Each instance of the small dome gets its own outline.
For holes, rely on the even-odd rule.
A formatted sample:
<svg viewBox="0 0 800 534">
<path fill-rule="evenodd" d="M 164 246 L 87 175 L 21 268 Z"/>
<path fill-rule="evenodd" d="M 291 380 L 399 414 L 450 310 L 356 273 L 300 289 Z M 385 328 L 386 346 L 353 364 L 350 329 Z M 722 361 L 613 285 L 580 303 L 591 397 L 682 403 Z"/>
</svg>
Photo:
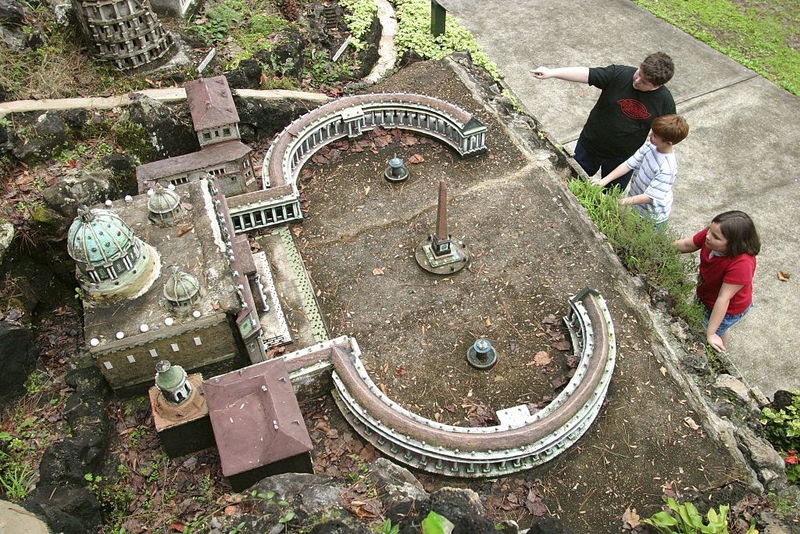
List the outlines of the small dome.
<svg viewBox="0 0 800 534">
<path fill-rule="evenodd" d="M 166 225 L 170 225 L 182 216 L 181 198 L 174 190 L 162 187 L 159 183 L 154 189 L 148 200 L 148 208 L 150 220 L 157 224 Z"/>
<path fill-rule="evenodd" d="M 96 267 L 113 264 L 117 260 L 128 255 L 134 247 L 135 241 L 135 234 L 122 219 L 111 211 L 100 209 L 91 210 L 83 208 L 78 210 L 78 217 L 73 222 L 68 232 L 68 241 L 67 246 L 69 255 L 78 263 Z"/>
<path fill-rule="evenodd" d="M 168 279 L 164 287 L 163 293 L 166 299 L 174 306 L 187 306 L 197 301 L 200 295 L 200 284 L 197 278 L 193 275 L 184 272 L 176 271 Z"/>
</svg>

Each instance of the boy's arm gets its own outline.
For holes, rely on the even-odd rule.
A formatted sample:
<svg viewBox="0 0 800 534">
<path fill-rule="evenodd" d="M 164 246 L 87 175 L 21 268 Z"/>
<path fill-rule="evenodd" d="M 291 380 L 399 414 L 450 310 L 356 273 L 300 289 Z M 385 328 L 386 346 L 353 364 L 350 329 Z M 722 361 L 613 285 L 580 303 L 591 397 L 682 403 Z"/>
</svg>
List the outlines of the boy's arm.
<svg viewBox="0 0 800 534">
<path fill-rule="evenodd" d="M 573 82 L 588 83 L 589 77 L 589 67 L 563 67 L 557 68 L 539 67 L 530 71 L 534 78 L 541 79 L 555 78 Z"/>
<path fill-rule="evenodd" d="M 596 177 L 592 178 L 591 181 L 592 184 L 600 186 L 605 186 L 612 181 L 622 176 L 633 169 L 629 167 L 625 161 L 616 168 L 610 173 L 601 179 Z"/>
<path fill-rule="evenodd" d="M 619 200 L 620 205 L 632 205 L 645 204 L 651 202 L 653 199 L 645 194 L 640 194 L 630 197 L 624 197 Z"/>
</svg>

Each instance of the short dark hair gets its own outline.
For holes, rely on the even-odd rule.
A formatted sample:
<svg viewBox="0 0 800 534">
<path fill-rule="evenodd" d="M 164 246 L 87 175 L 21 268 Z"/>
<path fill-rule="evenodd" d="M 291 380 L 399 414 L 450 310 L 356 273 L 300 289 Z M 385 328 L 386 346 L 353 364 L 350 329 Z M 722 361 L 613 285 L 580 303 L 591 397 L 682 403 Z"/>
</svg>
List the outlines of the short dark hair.
<svg viewBox="0 0 800 534">
<path fill-rule="evenodd" d="M 676 144 L 686 138 L 689 132 L 689 126 L 687 122 L 682 116 L 674 114 L 669 114 L 660 116 L 653 120 L 651 127 L 654 133 L 663 140 L 671 143 Z"/>
<path fill-rule="evenodd" d="M 721 231 L 728 242 L 726 256 L 737 256 L 744 253 L 755 256 L 760 252 L 761 245 L 759 236 L 752 220 L 745 212 L 735 210 L 722 213 L 713 218 L 712 223 L 718 223 Z"/>
<path fill-rule="evenodd" d="M 674 64 L 670 56 L 662 52 L 657 52 L 647 56 L 640 66 L 642 73 L 647 81 L 655 85 L 664 85 L 674 76 Z"/>
</svg>

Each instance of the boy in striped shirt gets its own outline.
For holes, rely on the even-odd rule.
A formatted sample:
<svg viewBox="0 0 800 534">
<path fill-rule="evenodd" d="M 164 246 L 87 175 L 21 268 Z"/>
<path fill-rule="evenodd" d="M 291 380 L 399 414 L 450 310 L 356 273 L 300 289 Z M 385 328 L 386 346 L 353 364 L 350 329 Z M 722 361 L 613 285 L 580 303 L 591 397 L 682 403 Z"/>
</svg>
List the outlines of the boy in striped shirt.
<svg viewBox="0 0 800 534">
<path fill-rule="evenodd" d="M 673 146 L 687 137 L 689 130 L 688 124 L 682 116 L 674 114 L 659 116 L 653 121 L 648 139 L 633 155 L 602 179 L 592 179 L 592 184 L 604 186 L 633 169 L 633 174 L 627 195 L 620 200 L 620 205 L 633 205 L 641 216 L 650 218 L 661 228 L 668 220 L 673 200 L 672 188 L 677 174 L 677 165 Z"/>
</svg>

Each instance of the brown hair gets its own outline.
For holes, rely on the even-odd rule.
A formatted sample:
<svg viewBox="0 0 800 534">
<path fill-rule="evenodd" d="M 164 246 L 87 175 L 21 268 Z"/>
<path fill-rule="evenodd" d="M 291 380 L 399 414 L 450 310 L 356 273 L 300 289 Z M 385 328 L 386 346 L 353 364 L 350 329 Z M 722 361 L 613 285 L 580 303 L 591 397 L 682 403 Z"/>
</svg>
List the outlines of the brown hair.
<svg viewBox="0 0 800 534">
<path fill-rule="evenodd" d="M 647 56 L 641 64 L 640 68 L 646 80 L 655 85 L 664 85 L 674 76 L 674 64 L 670 56 L 662 52 L 657 52 Z"/>
<path fill-rule="evenodd" d="M 737 256 L 744 253 L 755 256 L 760 252 L 761 242 L 753 222 L 747 214 L 741 211 L 729 211 L 717 215 L 711 222 L 719 224 L 721 232 L 728 242 L 726 256 Z"/>
<path fill-rule="evenodd" d="M 686 138 L 689 132 L 689 127 L 687 122 L 682 116 L 674 114 L 669 114 L 660 116 L 653 120 L 651 127 L 653 132 L 659 137 L 665 141 L 676 144 Z"/>
</svg>

